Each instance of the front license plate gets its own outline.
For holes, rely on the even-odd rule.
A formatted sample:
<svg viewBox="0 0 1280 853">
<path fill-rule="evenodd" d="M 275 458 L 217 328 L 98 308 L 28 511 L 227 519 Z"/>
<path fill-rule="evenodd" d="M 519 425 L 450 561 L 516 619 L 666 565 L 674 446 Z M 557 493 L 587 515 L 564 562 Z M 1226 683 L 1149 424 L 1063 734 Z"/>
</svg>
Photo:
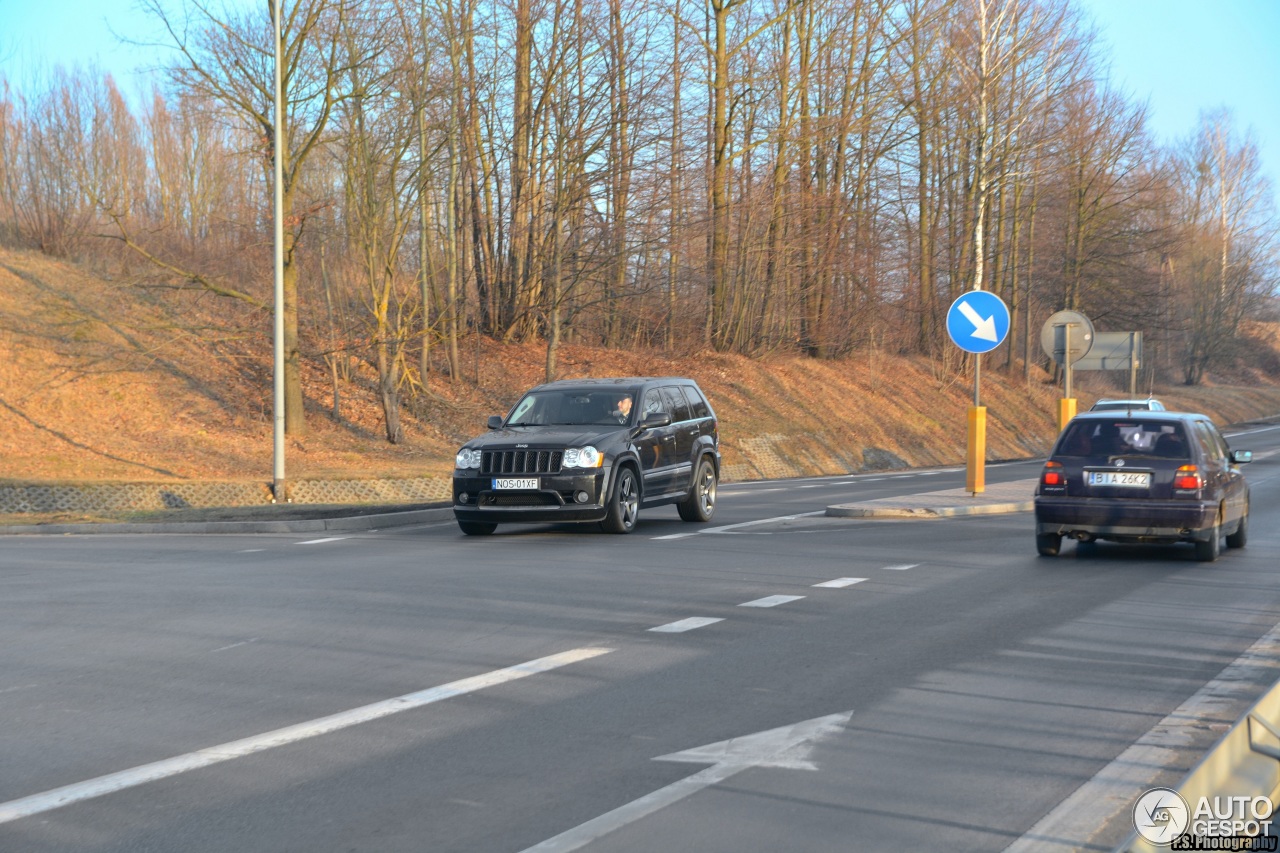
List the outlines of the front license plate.
<svg viewBox="0 0 1280 853">
<path fill-rule="evenodd" d="M 1146 472 L 1090 471 L 1088 475 L 1088 481 L 1090 486 L 1108 486 L 1142 488 L 1149 488 L 1150 484 L 1151 474 Z"/>
<path fill-rule="evenodd" d="M 493 481 L 493 490 L 536 490 L 540 487 L 538 478 L 495 478 Z"/>
</svg>

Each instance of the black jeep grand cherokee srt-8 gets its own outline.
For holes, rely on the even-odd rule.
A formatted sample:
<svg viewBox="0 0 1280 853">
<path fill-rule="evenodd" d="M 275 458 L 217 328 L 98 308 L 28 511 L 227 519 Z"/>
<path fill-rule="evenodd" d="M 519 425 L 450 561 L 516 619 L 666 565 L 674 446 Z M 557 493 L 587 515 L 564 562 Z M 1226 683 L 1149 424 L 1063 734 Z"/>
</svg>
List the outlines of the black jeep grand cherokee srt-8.
<svg viewBox="0 0 1280 853">
<path fill-rule="evenodd" d="M 458 451 L 453 479 L 453 509 L 461 530 L 468 535 L 492 534 L 498 523 L 599 522 L 605 531 L 628 534 L 635 526 L 640 508 L 675 503 L 683 520 L 705 522 L 713 516 L 721 460 L 715 414 L 696 383 L 684 377 L 563 380 L 545 384 L 526 392 L 505 418 L 489 417 L 489 433 L 468 442 Z"/>
</svg>

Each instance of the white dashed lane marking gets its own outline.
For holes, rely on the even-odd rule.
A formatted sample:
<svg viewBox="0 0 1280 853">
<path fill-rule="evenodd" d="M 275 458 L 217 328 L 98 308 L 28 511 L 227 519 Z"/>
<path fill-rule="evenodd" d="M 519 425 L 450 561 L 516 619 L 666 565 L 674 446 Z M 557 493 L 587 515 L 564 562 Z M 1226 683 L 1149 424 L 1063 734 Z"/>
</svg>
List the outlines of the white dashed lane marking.
<svg viewBox="0 0 1280 853">
<path fill-rule="evenodd" d="M 351 538 L 347 536 L 340 536 L 336 537 L 329 537 L 295 543 L 299 545 L 309 545 L 340 541 Z"/>
<path fill-rule="evenodd" d="M 790 595 L 774 595 L 737 605 L 743 607 L 756 607 L 763 608 L 772 607 L 802 599 L 806 596 Z"/>
<path fill-rule="evenodd" d="M 894 565 L 882 567 L 882 570 L 893 571 L 905 571 L 916 567 L 920 564 L 903 564 L 899 565 Z"/>
<path fill-rule="evenodd" d="M 816 588 L 844 588 L 858 583 L 865 582 L 868 578 L 854 578 L 846 577 L 812 585 Z"/>
<path fill-rule="evenodd" d="M 666 624 L 661 626 L 655 627 L 647 630 L 654 632 L 679 633 L 688 631 L 707 626 L 724 620 L 721 618 L 699 617 L 693 617 Z"/>
</svg>

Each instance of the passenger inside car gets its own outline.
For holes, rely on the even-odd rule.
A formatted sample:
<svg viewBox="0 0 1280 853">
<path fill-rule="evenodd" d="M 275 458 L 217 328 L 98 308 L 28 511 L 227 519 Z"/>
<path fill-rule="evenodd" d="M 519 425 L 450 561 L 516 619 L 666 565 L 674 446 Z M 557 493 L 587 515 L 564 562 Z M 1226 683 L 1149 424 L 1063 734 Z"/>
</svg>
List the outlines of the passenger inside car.
<svg viewBox="0 0 1280 853">
<path fill-rule="evenodd" d="M 1156 441 L 1154 447 L 1155 455 L 1165 458 L 1187 458 L 1187 448 L 1180 435 L 1173 433 L 1163 433 Z"/>
<path fill-rule="evenodd" d="M 1103 424 L 1099 426 L 1097 435 L 1092 439 L 1093 454 L 1100 456 L 1110 456 L 1125 453 L 1129 449 L 1120 430 L 1116 425 L 1108 424 Z"/>
<path fill-rule="evenodd" d="M 1064 440 L 1064 444 L 1060 452 L 1065 455 L 1076 456 L 1089 456 L 1093 445 L 1086 429 L 1077 428 Z"/>
</svg>

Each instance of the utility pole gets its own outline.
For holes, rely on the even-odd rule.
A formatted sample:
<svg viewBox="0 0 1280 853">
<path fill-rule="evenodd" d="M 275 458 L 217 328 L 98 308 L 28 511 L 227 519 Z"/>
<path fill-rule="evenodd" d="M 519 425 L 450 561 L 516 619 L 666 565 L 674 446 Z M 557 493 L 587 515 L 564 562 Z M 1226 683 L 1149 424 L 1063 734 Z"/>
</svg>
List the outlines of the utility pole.
<svg viewBox="0 0 1280 853">
<path fill-rule="evenodd" d="M 273 218 L 274 266 L 273 339 L 273 500 L 277 503 L 288 502 L 285 468 L 284 303 L 283 166 L 284 139 L 281 26 L 282 0 L 273 0 L 272 10 L 274 38 L 273 137 Z"/>
</svg>

